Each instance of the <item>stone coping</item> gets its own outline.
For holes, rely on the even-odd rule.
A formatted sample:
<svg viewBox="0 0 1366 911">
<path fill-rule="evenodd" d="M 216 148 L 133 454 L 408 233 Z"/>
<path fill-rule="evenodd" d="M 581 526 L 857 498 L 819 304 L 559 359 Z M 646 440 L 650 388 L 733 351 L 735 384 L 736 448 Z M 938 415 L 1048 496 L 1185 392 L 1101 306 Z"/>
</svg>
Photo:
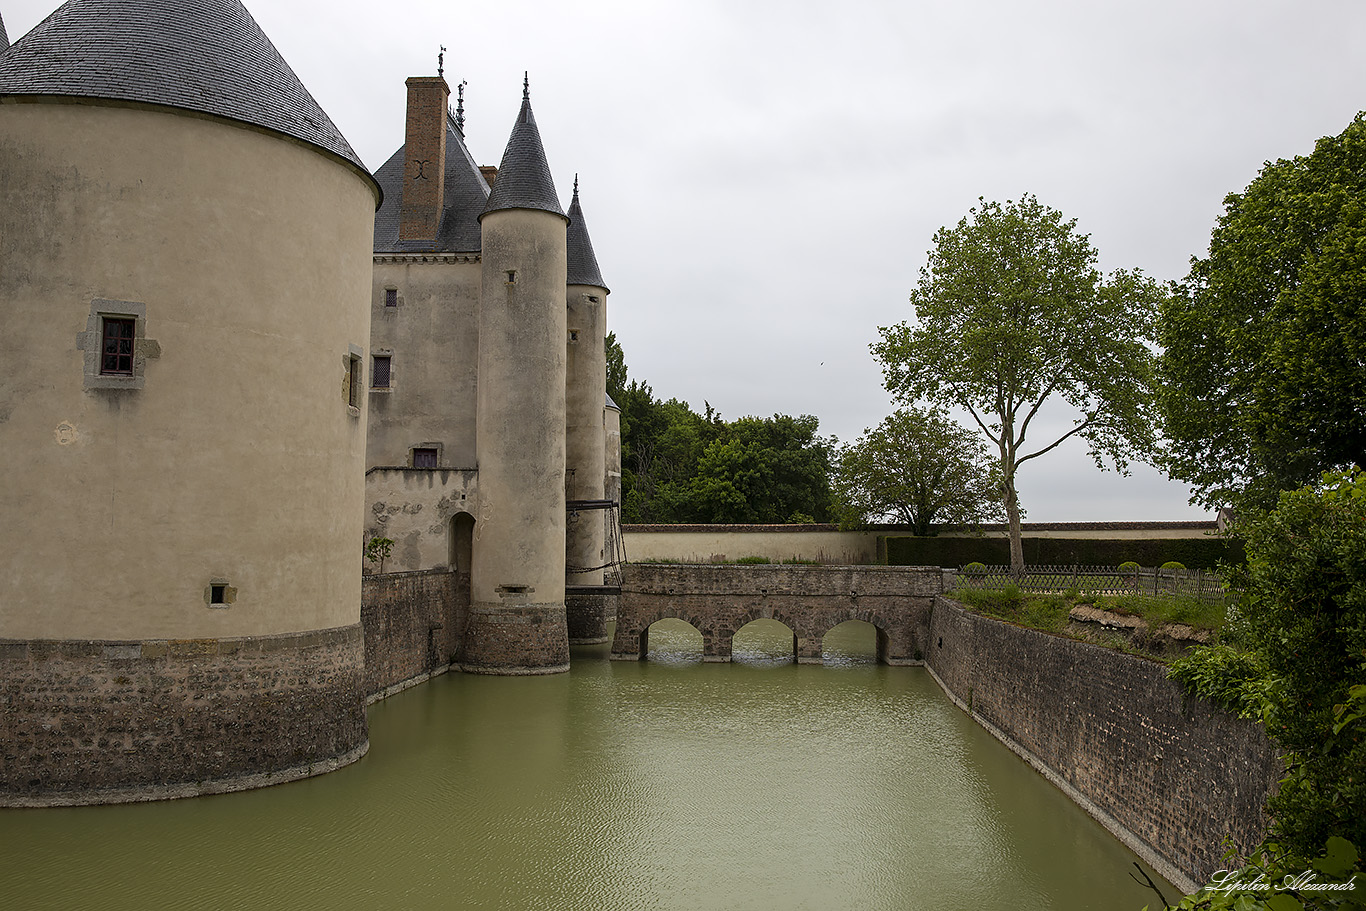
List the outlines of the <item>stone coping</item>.
<svg viewBox="0 0 1366 911">
<path fill-rule="evenodd" d="M 839 524 L 622 524 L 622 532 L 648 533 L 669 532 L 706 533 L 840 532 Z M 1022 523 L 1022 532 L 1041 531 L 1109 531 L 1218 530 L 1218 522 L 1210 520 L 1110 522 L 1060 522 Z M 980 531 L 987 533 L 1007 533 L 1010 527 L 1002 522 L 977 527 L 946 525 L 931 526 L 936 534 L 947 534 Z M 915 536 L 909 525 L 875 524 L 862 528 L 845 530 L 850 534 L 870 533 Z"/>
<path fill-rule="evenodd" d="M 120 660 L 168 658 L 176 659 L 201 657 L 213 655 L 241 655 L 264 654 L 280 651 L 339 646 L 359 642 L 362 636 L 360 623 L 348 627 L 251 637 L 117 640 L 0 639 L 0 660 L 47 660 L 55 658 Z"/>
</svg>

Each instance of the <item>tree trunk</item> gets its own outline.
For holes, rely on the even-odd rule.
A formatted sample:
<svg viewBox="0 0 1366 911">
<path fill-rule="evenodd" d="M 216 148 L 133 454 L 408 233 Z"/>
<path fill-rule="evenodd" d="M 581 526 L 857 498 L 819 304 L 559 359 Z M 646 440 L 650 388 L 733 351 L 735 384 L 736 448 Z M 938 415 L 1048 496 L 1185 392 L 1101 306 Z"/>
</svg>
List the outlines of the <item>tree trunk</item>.
<svg viewBox="0 0 1366 911">
<path fill-rule="evenodd" d="M 1009 526 L 1011 576 L 1018 581 L 1023 575 L 1024 565 L 1022 545 L 1022 532 L 1017 494 L 1012 476 L 1007 476 L 1005 483 L 1005 504 Z"/>
</svg>

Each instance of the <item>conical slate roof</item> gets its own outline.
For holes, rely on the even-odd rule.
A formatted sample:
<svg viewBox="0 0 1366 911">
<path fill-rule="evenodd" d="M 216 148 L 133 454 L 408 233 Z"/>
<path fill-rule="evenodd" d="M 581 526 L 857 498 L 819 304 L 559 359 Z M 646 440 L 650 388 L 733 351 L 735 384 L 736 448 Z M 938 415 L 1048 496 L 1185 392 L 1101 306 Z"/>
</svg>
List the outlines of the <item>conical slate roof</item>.
<svg viewBox="0 0 1366 911">
<path fill-rule="evenodd" d="M 2 16 L 0 16 L 0 54 L 10 46 Z"/>
<path fill-rule="evenodd" d="M 529 99 L 529 90 L 524 83 L 524 94 L 521 109 L 506 148 L 484 213 L 507 209 L 537 209 L 564 216 L 555 189 Z"/>
<path fill-rule="evenodd" d="M 436 240 L 406 241 L 398 239 L 404 175 L 404 145 L 374 174 L 383 194 L 383 202 L 375 213 L 374 252 L 380 253 L 427 252 L 480 252 L 482 244 L 479 220 L 490 193 L 489 187 L 454 124 L 448 120 L 447 126 L 443 210 Z"/>
<path fill-rule="evenodd" d="M 284 134 L 332 153 L 366 170 L 354 150 L 306 89 L 241 3 L 233 0 L 69 0 L 0 56 L 0 95 L 47 95 L 119 100 L 167 106 L 218 116 Z"/>
<path fill-rule="evenodd" d="M 580 205 L 578 189 L 578 181 L 576 176 L 571 204 L 568 213 L 569 223 L 567 229 L 567 284 L 594 286 L 608 290 L 601 275 Z"/>
</svg>

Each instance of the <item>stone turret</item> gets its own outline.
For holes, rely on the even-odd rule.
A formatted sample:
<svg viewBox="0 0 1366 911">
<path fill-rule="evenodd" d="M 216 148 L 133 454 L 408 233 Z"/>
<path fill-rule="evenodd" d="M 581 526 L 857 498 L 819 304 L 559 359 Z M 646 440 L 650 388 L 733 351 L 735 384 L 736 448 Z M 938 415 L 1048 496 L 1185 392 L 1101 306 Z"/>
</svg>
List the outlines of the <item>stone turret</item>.
<svg viewBox="0 0 1366 911">
<path fill-rule="evenodd" d="M 566 227 L 526 89 L 522 104 L 480 222 L 482 236 L 477 409 L 478 514 L 474 534 L 470 617 L 460 657 L 462 670 L 499 674 L 549 673 L 568 670 L 568 638 L 565 615 L 565 551 Z"/>
<path fill-rule="evenodd" d="M 0 763 L 0 805 L 109 802 L 235 790 L 316 774 L 358 758 L 367 747 L 359 605 L 366 403 L 359 389 L 368 338 L 372 227 L 379 190 L 353 151 L 238 0 L 70 0 L 0 55 L 0 446 L 7 468 L 0 503 L 0 735 L 10 757 Z"/>
<path fill-rule="evenodd" d="M 606 522 L 611 520 L 611 512 L 600 508 L 573 508 L 575 503 L 600 505 L 605 498 L 604 403 L 606 399 L 606 360 L 605 345 L 608 291 L 599 269 L 580 202 L 577 176 L 570 208 L 567 235 L 567 359 L 566 496 L 570 502 L 566 543 L 567 583 L 571 586 L 602 586 L 605 560 Z M 571 591 L 566 602 L 571 642 L 585 643 L 606 641 L 606 595 L 600 592 Z"/>
</svg>

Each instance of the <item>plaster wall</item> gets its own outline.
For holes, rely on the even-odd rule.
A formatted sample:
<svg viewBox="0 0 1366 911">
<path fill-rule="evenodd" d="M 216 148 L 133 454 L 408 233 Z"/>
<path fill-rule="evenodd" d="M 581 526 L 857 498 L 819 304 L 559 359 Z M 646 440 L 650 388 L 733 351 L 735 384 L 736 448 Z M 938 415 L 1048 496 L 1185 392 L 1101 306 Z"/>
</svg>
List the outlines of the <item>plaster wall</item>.
<svg viewBox="0 0 1366 911">
<path fill-rule="evenodd" d="M 482 217 L 482 269 L 479 332 L 477 450 L 479 473 L 479 508 L 474 531 L 471 620 L 460 663 L 466 670 L 502 673 L 568 670 L 568 640 L 564 610 L 565 558 L 566 223 L 563 216 L 540 210 L 491 211 Z"/>
<path fill-rule="evenodd" d="M 460 559 L 454 548 L 452 518 L 463 513 L 473 516 L 477 513 L 476 472 L 472 470 L 392 468 L 372 468 L 366 474 L 366 509 L 364 538 L 385 537 L 395 542 L 390 555 L 383 564 L 386 573 L 455 569 Z M 460 565 L 459 571 L 469 573 L 469 565 Z M 367 571 L 379 569 L 367 564 Z"/>
<path fill-rule="evenodd" d="M 267 635 L 356 625 L 361 593 L 355 546 L 362 533 L 365 409 L 347 406 L 347 358 L 368 346 L 374 188 L 358 171 L 297 142 L 209 119 L 146 109 L 88 104 L 5 103 L 0 105 L 0 445 L 7 478 L 0 491 L 0 639 L 144 640 Z M 81 342 L 97 298 L 145 307 L 141 388 L 86 389 Z M 231 589 L 232 603 L 210 607 L 209 588 L 217 580 Z"/>
<path fill-rule="evenodd" d="M 628 560 L 639 562 L 666 560 L 688 563 L 719 563 L 754 556 L 766 557 L 773 563 L 791 560 L 813 560 L 821 563 L 847 565 L 878 563 L 878 532 L 840 531 L 832 527 L 776 526 L 699 526 L 625 525 L 622 530 Z"/>
<path fill-rule="evenodd" d="M 571 284 L 567 289 L 566 436 L 566 497 L 570 500 L 601 500 L 605 496 L 606 462 L 603 415 L 606 395 L 605 335 L 606 331 L 607 293 L 603 288 Z M 595 567 L 604 563 L 605 519 L 608 514 L 600 509 L 576 512 L 567 518 L 566 559 L 570 566 Z M 573 574 L 568 580 L 570 584 L 602 584 L 603 572 L 599 570 Z"/>
<path fill-rule="evenodd" d="M 369 406 L 367 466 L 410 466 L 413 447 L 438 447 L 440 468 L 474 468 L 476 463 L 476 396 L 479 340 L 478 325 L 480 270 L 478 254 L 375 255 L 370 308 L 372 354 L 366 366 Z M 374 388 L 373 356 L 389 355 L 391 375 L 388 388 Z M 396 290 L 397 306 L 386 307 L 386 291 Z"/>
</svg>

